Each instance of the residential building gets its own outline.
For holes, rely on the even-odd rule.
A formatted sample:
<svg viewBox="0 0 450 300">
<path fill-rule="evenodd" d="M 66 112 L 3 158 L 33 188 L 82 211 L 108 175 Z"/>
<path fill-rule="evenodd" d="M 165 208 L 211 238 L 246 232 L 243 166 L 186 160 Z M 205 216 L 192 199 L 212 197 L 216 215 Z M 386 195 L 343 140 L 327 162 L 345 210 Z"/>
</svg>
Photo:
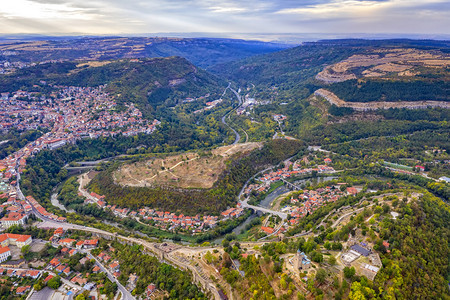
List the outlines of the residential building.
<svg viewBox="0 0 450 300">
<path fill-rule="evenodd" d="M 0 221 L 3 228 L 8 228 L 14 225 L 23 225 L 26 223 L 27 215 L 24 214 L 11 212 L 8 216 L 3 217 Z"/>
<path fill-rule="evenodd" d="M 2 247 L 5 247 L 10 245 L 14 245 L 18 247 L 19 248 L 21 248 L 26 245 L 30 245 L 32 241 L 32 239 L 31 235 L 27 235 L 13 234 L 8 233 L 4 234 L 0 234 L 0 243 Z"/>
<path fill-rule="evenodd" d="M 6 261 L 11 255 L 10 248 L 8 247 L 0 247 L 0 263 Z"/>
</svg>

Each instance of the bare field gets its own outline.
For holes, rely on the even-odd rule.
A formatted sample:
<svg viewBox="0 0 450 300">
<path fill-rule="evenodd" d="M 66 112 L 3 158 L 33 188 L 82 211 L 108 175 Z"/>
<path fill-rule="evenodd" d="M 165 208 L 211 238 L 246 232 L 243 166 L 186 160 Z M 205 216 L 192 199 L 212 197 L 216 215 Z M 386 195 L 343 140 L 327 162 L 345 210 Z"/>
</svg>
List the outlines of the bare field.
<svg viewBox="0 0 450 300">
<path fill-rule="evenodd" d="M 77 64 L 77 66 L 75 67 L 79 68 L 84 66 L 91 67 L 98 67 L 106 65 L 112 62 L 113 61 L 88 61 L 88 62 Z"/>
<path fill-rule="evenodd" d="M 429 68 L 447 68 L 450 64 L 450 56 L 441 52 L 420 50 L 407 48 L 399 48 L 397 49 L 383 49 L 371 52 L 370 54 L 360 54 L 354 55 L 342 61 L 326 67 L 325 69 L 316 75 L 316 79 L 329 83 L 342 82 L 347 80 L 354 79 L 361 77 L 353 73 L 354 69 L 365 68 L 362 72 L 362 78 L 390 76 L 394 75 L 400 77 L 412 77 L 419 74 L 418 68 L 422 67 Z"/>
<path fill-rule="evenodd" d="M 201 155 L 195 152 L 190 152 L 178 155 L 170 156 L 163 158 L 158 158 L 140 162 L 124 165 L 114 173 L 114 179 L 117 184 L 128 186 L 166 186 L 168 185 L 181 188 L 210 188 L 217 180 L 219 176 L 225 169 L 225 162 L 228 158 L 237 153 L 246 153 L 258 148 L 262 148 L 262 143 L 245 143 L 220 147 Z"/>
</svg>

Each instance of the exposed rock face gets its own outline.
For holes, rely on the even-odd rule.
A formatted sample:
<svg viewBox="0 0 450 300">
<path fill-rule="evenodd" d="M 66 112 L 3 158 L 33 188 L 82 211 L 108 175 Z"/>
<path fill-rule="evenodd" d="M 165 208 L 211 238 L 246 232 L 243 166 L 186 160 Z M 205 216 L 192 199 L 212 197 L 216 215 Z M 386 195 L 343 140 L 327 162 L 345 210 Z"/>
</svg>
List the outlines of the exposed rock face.
<svg viewBox="0 0 450 300">
<path fill-rule="evenodd" d="M 333 93 L 325 89 L 318 89 L 314 94 L 321 97 L 325 98 L 328 102 L 335 105 L 339 107 L 348 107 L 353 109 L 357 111 L 365 111 L 381 109 L 398 108 L 419 109 L 423 109 L 432 107 L 437 107 L 449 109 L 450 107 L 450 103 L 442 101 L 412 101 L 390 102 L 372 102 L 368 103 L 358 102 L 346 102 L 341 99 Z"/>
</svg>

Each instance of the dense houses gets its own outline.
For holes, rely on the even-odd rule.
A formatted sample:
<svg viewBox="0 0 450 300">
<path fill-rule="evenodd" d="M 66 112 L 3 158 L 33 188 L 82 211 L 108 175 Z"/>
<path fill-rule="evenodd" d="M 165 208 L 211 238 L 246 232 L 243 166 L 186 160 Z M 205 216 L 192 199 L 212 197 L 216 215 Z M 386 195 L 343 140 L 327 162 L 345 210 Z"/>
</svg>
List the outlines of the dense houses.
<svg viewBox="0 0 450 300">
<path fill-rule="evenodd" d="M 294 198 L 292 196 L 290 202 L 293 206 L 287 206 L 281 210 L 291 215 L 291 219 L 289 221 L 291 225 L 297 224 L 301 218 L 307 215 L 312 213 L 319 208 L 324 205 L 330 202 L 334 202 L 348 194 L 341 191 L 338 187 L 332 186 L 333 187 L 328 186 L 324 188 L 319 188 L 315 190 L 306 190 L 301 194 Z"/>
<path fill-rule="evenodd" d="M 0 74 L 10 74 L 14 72 L 18 69 L 21 69 L 34 66 L 37 64 L 35 63 L 30 63 L 15 61 L 0 61 Z M 4 55 L 6 56 L 13 55 L 14 55 L 18 52 L 12 51 L 0 51 L 0 55 Z"/>
<path fill-rule="evenodd" d="M 8 268 L 0 268 L 0 274 L 2 274 L 6 272 L 6 275 L 10 277 L 20 277 L 24 278 L 26 277 L 30 278 L 35 279 L 39 278 L 42 274 L 42 272 L 38 270 L 30 269 L 9 268 Z"/>
<path fill-rule="evenodd" d="M 285 180 L 289 178 L 303 175 L 310 174 L 314 172 L 321 173 L 332 173 L 336 172 L 333 167 L 326 165 L 319 165 L 313 168 L 306 168 L 302 167 L 298 161 L 294 163 L 288 161 L 285 163 L 285 167 L 265 174 L 257 179 L 260 183 L 248 185 L 244 191 L 244 194 L 249 195 L 252 191 L 256 191 L 258 193 L 264 192 L 270 189 L 270 185 L 281 180 Z M 327 158 L 324 162 L 327 164 L 331 163 L 331 159 Z"/>
<path fill-rule="evenodd" d="M 120 134 L 128 136 L 136 135 L 140 133 L 152 133 L 160 123 L 158 120 L 148 121 L 143 118 L 141 111 L 132 104 L 128 104 L 121 110 L 116 109 L 117 105 L 104 90 L 105 86 L 95 88 L 52 86 L 58 92 L 52 92 L 49 97 L 38 93 L 19 90 L 12 93 L 0 93 L 0 130 L 6 130 L 13 128 L 20 130 L 27 130 L 47 127 L 50 131 L 31 143 L 0 161 L 1 176 L 7 180 L 17 175 L 17 171 L 22 172 L 25 168 L 27 158 L 44 149 L 55 149 L 83 138 L 95 138 Z"/>
<path fill-rule="evenodd" d="M 49 95 L 19 90 L 13 93 L 0 93 L 0 132 L 13 128 L 20 130 L 27 130 L 47 127 L 49 131 L 34 141 L 0 161 L 0 178 L 3 184 L 9 181 L 9 189 L 13 190 L 17 187 L 14 178 L 25 170 L 27 158 L 45 149 L 55 149 L 83 138 L 95 138 L 120 134 L 128 136 L 144 133 L 152 133 L 160 123 L 158 120 L 148 121 L 143 118 L 141 112 L 132 104 L 126 105 L 124 109 L 116 110 L 117 105 L 104 90 L 105 86 L 93 88 L 51 86 L 57 90 Z M 57 216 L 48 212 L 30 195 L 23 203 L 18 203 L 18 210 L 8 210 L 5 216 L 0 221 L 3 228 L 7 228 L 14 225 L 24 225 L 28 214 L 34 210 L 44 217 L 57 221 L 64 222 L 65 218 Z M 8 190 L 8 185 L 0 187 Z M 102 206 L 102 200 L 97 203 Z M 46 85 L 45 81 L 40 84 Z"/>
<path fill-rule="evenodd" d="M 258 180 L 264 183 L 271 183 L 276 182 L 280 180 L 302 175 L 307 174 L 313 173 L 314 171 L 318 173 L 331 173 L 335 172 L 334 168 L 326 165 L 319 165 L 314 168 L 303 168 L 299 165 L 294 163 L 291 169 L 289 162 L 284 168 L 264 174 L 265 175 Z"/>
<path fill-rule="evenodd" d="M 31 207 L 35 209 L 39 214 L 47 218 L 51 219 L 55 221 L 61 222 L 65 222 L 67 218 L 63 217 L 59 217 L 56 215 L 48 212 L 31 196 L 27 196 L 26 199 Z"/>
<path fill-rule="evenodd" d="M 11 74 L 18 70 L 18 69 L 22 69 L 37 66 L 35 65 L 40 65 L 50 63 L 55 63 L 67 61 L 67 59 L 60 59 L 44 60 L 38 63 L 34 62 L 30 63 L 29 62 L 15 61 L 11 61 L 7 59 L 5 59 L 0 61 L 0 74 Z M 16 51 L 7 50 L 4 50 L 0 51 L 0 56 L 6 57 L 10 56 L 14 56 L 18 54 L 18 52 Z"/>
<path fill-rule="evenodd" d="M 98 243 L 98 239 L 81 240 L 77 240 L 70 238 L 63 238 L 64 234 L 63 228 L 57 228 L 54 232 L 50 240 L 53 244 L 63 247 L 61 251 L 70 255 L 71 256 L 77 253 L 77 248 L 78 250 L 85 249 L 92 249 L 97 247 Z"/>
<path fill-rule="evenodd" d="M 225 218 L 236 218 L 244 214 L 244 210 L 242 208 L 238 207 L 233 207 L 221 213 L 221 215 Z"/>
<path fill-rule="evenodd" d="M 74 297 L 85 290 L 92 291 L 96 286 L 95 280 L 99 277 L 92 278 L 89 274 L 96 274 L 102 272 L 110 272 L 117 280 L 121 274 L 121 266 L 119 262 L 114 256 L 115 249 L 111 247 L 101 249 L 92 249 L 97 247 L 99 242 L 97 239 L 75 238 L 79 235 L 69 235 L 61 228 L 54 230 L 53 235 L 50 239 L 53 247 L 60 249 L 54 254 L 46 255 L 40 259 L 39 264 L 36 270 L 31 266 L 21 259 L 22 263 L 18 264 L 14 261 L 10 262 L 4 262 L 11 258 L 11 252 L 16 252 L 12 256 L 17 255 L 17 249 L 8 249 L 12 245 L 19 249 L 26 245 L 30 245 L 33 239 L 30 235 L 8 234 L 0 234 L 0 275 L 3 275 L 1 282 L 10 281 L 13 285 L 11 292 L 15 295 L 20 296 L 25 295 L 31 291 L 31 287 L 41 278 L 43 283 L 46 284 L 57 276 L 61 277 L 64 291 L 71 291 L 66 294 Z M 136 288 L 138 277 L 136 274 L 130 274 L 128 281 L 127 288 L 130 292 Z M 42 297 L 37 290 L 35 292 L 34 297 Z M 93 295 L 100 295 L 100 290 L 97 290 Z M 103 284 L 98 284 L 98 288 L 102 288 Z M 96 256 L 97 261 L 91 260 Z M 88 253 L 92 250 L 92 254 Z"/>
<path fill-rule="evenodd" d="M 125 208 L 121 208 L 114 205 L 108 205 L 105 200 L 105 196 L 91 192 L 88 196 L 86 193 L 85 205 L 92 203 L 103 209 L 111 211 L 116 216 L 120 218 L 130 217 L 136 219 L 141 218 L 151 223 L 155 226 L 165 230 L 173 230 L 177 228 L 188 230 L 193 233 L 199 233 L 215 227 L 219 221 L 235 218 L 237 218 L 244 214 L 244 210 L 238 204 L 237 207 L 230 208 L 221 213 L 221 219 L 217 216 L 206 215 L 202 216 L 198 215 L 194 216 L 187 216 L 183 214 L 177 214 L 167 211 L 160 211 L 146 207 L 140 209 L 136 211 Z M 84 196 L 81 192 L 78 196 Z"/>
<path fill-rule="evenodd" d="M 15 191 L 12 190 L 8 193 L 4 193 L 0 195 L 0 199 L 3 198 L 3 199 L 7 198 L 7 200 L 0 205 L 0 210 L 4 215 L 0 220 L 1 227 L 4 229 L 8 228 L 14 225 L 21 225 L 25 224 L 28 217 L 28 215 L 31 210 L 31 206 L 25 201 L 17 199 Z"/>
</svg>

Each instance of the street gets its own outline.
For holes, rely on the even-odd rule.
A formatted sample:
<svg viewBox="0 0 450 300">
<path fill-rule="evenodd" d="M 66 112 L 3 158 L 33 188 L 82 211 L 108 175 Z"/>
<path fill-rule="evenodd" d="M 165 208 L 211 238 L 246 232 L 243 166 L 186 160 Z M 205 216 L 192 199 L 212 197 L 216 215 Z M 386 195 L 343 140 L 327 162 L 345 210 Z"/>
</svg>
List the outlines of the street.
<svg viewBox="0 0 450 300">
<path fill-rule="evenodd" d="M 126 289 L 110 272 L 106 267 L 104 267 L 102 263 L 88 251 L 82 251 L 82 252 L 87 254 L 90 258 L 95 260 L 97 264 L 100 268 L 107 276 L 111 281 L 116 283 L 120 292 L 122 293 L 122 299 L 125 300 L 130 300 L 135 299 L 135 297 L 131 295 L 132 294 L 128 291 Z"/>
</svg>

